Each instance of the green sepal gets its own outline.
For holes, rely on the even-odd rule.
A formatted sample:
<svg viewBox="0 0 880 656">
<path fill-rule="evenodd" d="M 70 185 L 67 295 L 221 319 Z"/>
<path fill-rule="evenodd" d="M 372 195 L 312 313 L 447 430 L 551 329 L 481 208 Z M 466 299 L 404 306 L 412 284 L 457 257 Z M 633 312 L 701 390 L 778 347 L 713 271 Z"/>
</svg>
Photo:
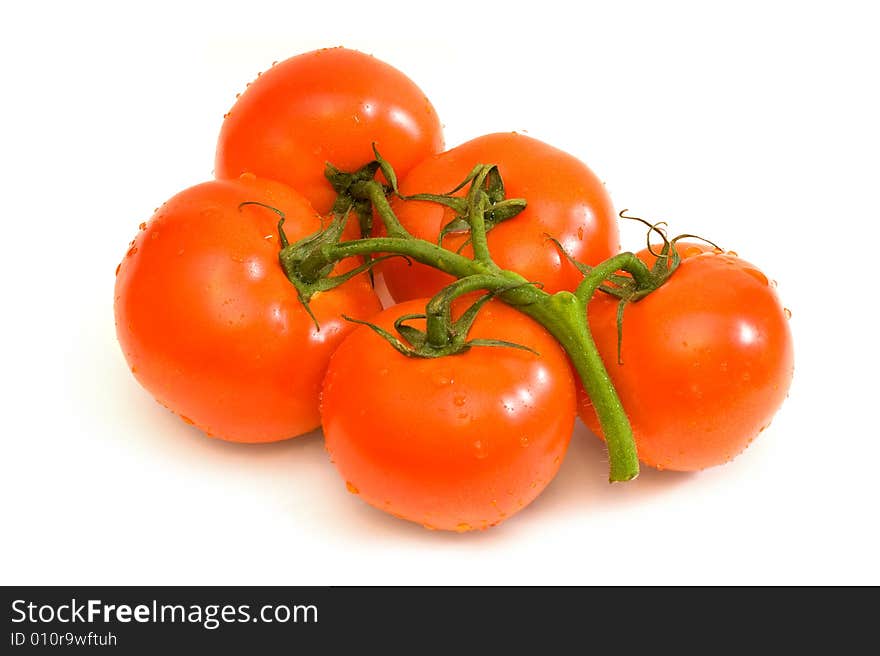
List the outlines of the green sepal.
<svg viewBox="0 0 880 656">
<path fill-rule="evenodd" d="M 360 265 L 344 273 L 333 276 L 326 276 L 310 284 L 311 295 L 318 292 L 322 292 L 331 290 L 345 283 L 356 276 L 369 271 L 375 266 L 381 262 L 395 257 L 399 257 L 405 260 L 411 265 L 412 261 L 408 256 L 397 254 L 388 254 L 377 258 L 372 258 Z"/>
<path fill-rule="evenodd" d="M 381 170 L 392 191 L 396 194 L 398 193 L 398 179 L 392 165 L 380 155 L 375 143 L 374 141 L 372 144 L 372 149 L 378 166 Z"/>
<path fill-rule="evenodd" d="M 468 346 L 504 347 L 517 349 L 526 351 L 536 356 L 540 356 L 539 352 L 527 346 L 505 340 L 483 339 L 475 339 L 468 342 Z"/>
<path fill-rule="evenodd" d="M 338 195 L 342 196 L 346 196 L 351 186 L 356 183 L 374 179 L 376 173 L 380 167 L 379 161 L 371 161 L 356 171 L 352 172 L 346 172 L 339 169 L 327 161 L 325 165 L 324 175 Z"/>
<path fill-rule="evenodd" d="M 360 237 L 365 238 L 371 235 L 373 226 L 373 212 L 371 203 L 367 200 L 361 199 L 356 200 L 351 197 L 350 189 L 354 184 L 374 179 L 377 172 L 381 167 L 387 178 L 386 168 L 390 171 L 393 177 L 393 171 L 386 161 L 383 167 L 379 161 L 371 161 L 360 169 L 354 172 L 344 172 L 328 162 L 325 163 L 325 176 L 337 194 L 332 210 L 334 216 L 346 215 L 353 210 L 358 218 Z M 369 269 L 370 284 L 374 284 L 373 270 Z M 365 256 L 367 261 L 371 261 L 372 255 Z"/>
<path fill-rule="evenodd" d="M 526 346 L 509 341 L 483 338 L 467 340 L 467 334 L 484 304 L 498 293 L 488 292 L 476 300 L 456 321 L 448 322 L 447 316 L 446 339 L 444 344 L 432 345 L 429 340 L 427 332 L 406 324 L 412 320 L 428 320 L 427 314 L 407 314 L 397 318 L 394 323 L 394 327 L 401 339 L 390 332 L 372 323 L 342 315 L 348 321 L 367 326 L 384 339 L 396 350 L 407 357 L 420 358 L 437 358 L 465 353 L 473 347 L 508 347 L 526 351 L 538 355 L 537 351 Z"/>
<path fill-rule="evenodd" d="M 697 238 L 717 248 L 716 244 L 707 239 L 691 234 L 681 234 L 671 239 L 666 236 L 665 222 L 651 223 L 639 217 L 627 215 L 625 209 L 619 213 L 620 218 L 642 222 L 648 229 L 646 237 L 647 249 L 655 258 L 653 265 L 639 281 L 633 275 L 622 275 L 616 272 L 608 275 L 603 283 L 598 288 L 601 292 L 617 297 L 619 301 L 616 316 L 617 340 L 617 363 L 622 364 L 622 348 L 624 315 L 627 304 L 640 301 L 664 285 L 675 272 L 681 263 L 681 258 L 676 245 L 679 240 L 686 238 Z M 548 235 L 547 237 L 554 243 L 562 254 L 586 277 L 593 268 L 577 261 L 564 248 L 558 240 Z M 663 242 L 660 251 L 655 251 L 651 239 L 653 234 L 659 235 Z"/>
<path fill-rule="evenodd" d="M 424 314 L 407 314 L 395 319 L 394 326 L 398 333 L 410 344 L 417 349 L 421 348 L 427 343 L 427 337 L 426 332 L 413 327 L 406 324 L 407 321 L 414 319 L 425 319 L 428 317 Z"/>
<path fill-rule="evenodd" d="M 344 314 L 342 314 L 343 319 L 349 322 L 366 326 L 383 338 L 400 353 L 408 357 L 416 357 L 411 348 L 402 342 L 388 331 L 381 327 L 370 322 L 354 318 Z"/>
</svg>

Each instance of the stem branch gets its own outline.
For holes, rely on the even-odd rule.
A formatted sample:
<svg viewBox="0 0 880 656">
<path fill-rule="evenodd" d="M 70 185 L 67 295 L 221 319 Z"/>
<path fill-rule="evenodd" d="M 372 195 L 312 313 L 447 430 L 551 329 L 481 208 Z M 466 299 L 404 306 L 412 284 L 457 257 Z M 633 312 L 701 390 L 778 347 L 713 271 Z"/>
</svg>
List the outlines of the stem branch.
<svg viewBox="0 0 880 656">
<path fill-rule="evenodd" d="M 374 180 L 354 184 L 350 190 L 353 197 L 369 199 L 385 226 L 387 234 L 392 237 L 407 238 L 413 239 L 411 235 L 403 226 L 394 213 L 386 196 L 383 186 Z"/>
<path fill-rule="evenodd" d="M 485 264 L 494 265 L 489 251 L 487 239 L 487 230 L 485 222 L 485 213 L 488 207 L 488 198 L 481 188 L 489 169 L 485 169 L 477 178 L 468 198 L 470 229 L 470 236 L 475 260 Z"/>
<path fill-rule="evenodd" d="M 510 283 L 501 276 L 496 274 L 474 274 L 458 280 L 445 287 L 430 300 L 426 307 L 426 330 L 428 342 L 436 346 L 444 346 L 448 338 L 448 330 L 453 323 L 451 315 L 451 306 L 454 300 L 463 295 L 479 290 L 498 291 L 507 287 Z"/>
<path fill-rule="evenodd" d="M 482 272 L 478 264 L 469 259 L 426 241 L 402 237 L 376 237 L 371 238 L 347 241 L 325 247 L 323 254 L 329 261 L 337 261 L 348 257 L 366 255 L 385 252 L 405 255 L 417 261 L 459 278 Z"/>
</svg>

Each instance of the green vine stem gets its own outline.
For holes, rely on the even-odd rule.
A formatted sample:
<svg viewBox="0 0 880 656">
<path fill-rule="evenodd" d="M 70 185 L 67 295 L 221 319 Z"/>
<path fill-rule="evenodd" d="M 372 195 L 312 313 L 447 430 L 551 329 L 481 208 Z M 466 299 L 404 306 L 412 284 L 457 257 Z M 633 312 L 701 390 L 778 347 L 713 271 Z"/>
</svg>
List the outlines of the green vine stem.
<svg viewBox="0 0 880 656">
<path fill-rule="evenodd" d="M 651 283 L 652 279 L 646 266 L 631 253 L 620 254 L 591 269 L 574 293 L 566 291 L 549 294 L 514 271 L 500 269 L 490 257 L 486 237 L 487 229 L 483 218 L 491 203 L 480 187 L 491 167 L 485 167 L 476 173 L 468 198 L 470 228 L 475 257 L 471 259 L 409 234 L 396 217 L 386 196 L 386 189 L 376 180 L 358 181 L 350 186 L 347 192 L 355 202 L 369 200 L 386 229 L 387 236 L 333 242 L 312 237 L 282 249 L 280 259 L 291 281 L 309 297 L 309 282 L 295 277 L 295 269 L 290 262 L 308 260 L 310 272 L 318 271 L 348 257 L 397 254 L 438 269 L 459 279 L 434 297 L 426 309 L 427 341 L 441 345 L 449 323 L 449 305 L 454 298 L 473 291 L 487 290 L 537 321 L 554 336 L 565 350 L 595 408 L 608 449 L 610 468 L 609 478 L 611 482 L 631 480 L 639 474 L 639 464 L 631 426 L 591 335 L 587 315 L 588 304 L 595 290 L 618 271 L 628 271 L 637 285 Z"/>
<path fill-rule="evenodd" d="M 471 241 L 475 260 L 496 269 L 490 254 L 487 239 L 487 231 L 485 221 L 485 214 L 489 203 L 487 194 L 480 192 L 488 176 L 492 171 L 494 167 L 485 167 L 479 169 L 468 195 L 468 215 L 470 222 Z"/>
<path fill-rule="evenodd" d="M 498 286 L 501 282 L 499 277 L 489 274 L 475 274 L 460 279 L 447 286 L 431 299 L 426 306 L 426 329 L 427 339 L 430 344 L 437 347 L 445 346 L 448 340 L 448 334 L 449 328 L 452 323 L 451 306 L 455 299 L 471 292 L 484 290 L 493 292 L 500 290 Z"/>
</svg>

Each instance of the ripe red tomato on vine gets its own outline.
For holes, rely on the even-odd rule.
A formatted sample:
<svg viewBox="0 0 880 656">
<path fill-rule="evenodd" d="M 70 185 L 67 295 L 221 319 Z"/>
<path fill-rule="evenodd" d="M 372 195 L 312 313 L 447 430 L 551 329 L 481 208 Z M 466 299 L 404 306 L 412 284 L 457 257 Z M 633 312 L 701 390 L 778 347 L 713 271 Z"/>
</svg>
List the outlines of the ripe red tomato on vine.
<svg viewBox="0 0 880 656">
<path fill-rule="evenodd" d="M 288 184 L 305 196 L 320 213 L 329 212 L 336 194 L 323 175 L 328 162 L 343 170 L 355 171 L 372 160 L 374 143 L 402 174 L 443 147 L 442 129 L 436 111 L 424 93 L 403 73 L 370 55 L 344 48 L 328 48 L 302 54 L 273 65 L 248 86 L 225 116 L 216 150 L 215 173 L 218 178 L 235 178 L 246 172 Z"/>
<path fill-rule="evenodd" d="M 698 470 L 728 462 L 744 450 L 769 423 L 787 395 L 793 373 L 793 344 L 786 311 L 767 277 L 755 266 L 730 253 L 717 252 L 708 246 L 678 242 L 677 247 L 682 258 L 679 267 L 663 285 L 638 302 L 626 304 L 623 316 L 621 349 L 618 362 L 617 298 L 598 292 L 589 304 L 588 317 L 592 334 L 632 426 L 640 460 L 655 468 L 688 471 Z M 588 397 L 581 390 L 579 414 L 595 433 L 602 434 Z M 636 255 L 652 267 L 657 258 L 645 248 Z"/>
<path fill-rule="evenodd" d="M 525 198 L 526 208 L 511 219 L 497 223 L 488 234 L 488 243 L 494 259 L 501 268 L 515 270 L 530 281 L 541 283 L 548 293 L 574 288 L 582 276 L 548 237 L 555 238 L 571 257 L 587 264 L 597 264 L 620 250 L 616 214 L 604 185 L 585 164 L 570 154 L 528 136 L 515 133 L 495 133 L 479 137 L 441 154 L 427 158 L 406 174 L 400 176 L 400 193 L 405 196 L 420 193 L 444 194 L 456 187 L 478 163 L 497 165 L 508 198 Z M 440 271 L 420 264 L 409 266 L 401 260 L 389 260 L 381 266 L 390 294 L 397 301 L 432 295 L 454 279 Z M 455 218 L 455 210 L 432 202 L 394 198 L 392 206 L 404 227 L 416 237 L 437 243 L 443 228 Z M 442 244 L 446 249 L 472 254 L 466 231 L 445 234 Z M 456 195 L 463 196 L 467 189 L 462 189 Z"/>
<path fill-rule="evenodd" d="M 351 492 L 380 509 L 431 528 L 461 531 L 485 528 L 503 521 L 532 501 L 556 474 L 572 433 L 575 410 L 575 392 L 572 374 L 564 351 L 548 332 L 533 320 L 501 302 L 491 301 L 479 311 L 468 337 L 506 340 L 531 348 L 534 352 L 508 347 L 475 346 L 461 354 L 436 358 L 413 358 L 401 354 L 367 326 L 361 326 L 344 340 L 332 357 L 323 386 L 322 417 L 327 450 Z M 391 332 L 395 320 L 402 315 L 424 312 L 427 299 L 418 299 L 391 307 L 370 321 Z"/>
<path fill-rule="evenodd" d="M 381 308 L 365 274 L 312 299 L 311 309 L 321 328 L 317 328 L 279 264 L 278 214 L 265 207 L 245 203 L 260 202 L 286 215 L 285 230 L 290 239 L 302 238 L 322 228 L 321 219 L 303 197 L 285 185 L 245 175 L 237 180 L 210 181 L 184 190 L 162 205 L 137 235 L 116 273 L 115 306 L 117 336 L 135 378 L 161 403 L 210 435 L 233 441 L 258 442 L 280 440 L 311 431 L 320 425 L 318 399 L 321 382 L 331 353 L 353 326 L 341 316 L 369 317 Z M 351 260 L 339 264 L 337 272 L 349 270 L 358 263 Z"/>
</svg>

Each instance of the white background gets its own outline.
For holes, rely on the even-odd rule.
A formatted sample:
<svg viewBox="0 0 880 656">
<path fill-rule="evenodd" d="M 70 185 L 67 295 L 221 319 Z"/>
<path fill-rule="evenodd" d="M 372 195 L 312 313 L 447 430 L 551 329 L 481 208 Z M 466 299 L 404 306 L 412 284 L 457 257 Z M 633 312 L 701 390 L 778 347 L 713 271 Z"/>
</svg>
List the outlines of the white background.
<svg viewBox="0 0 880 656">
<path fill-rule="evenodd" d="M 535 3 L 347 3 L 7 3 L 0 26 L 2 266 L 2 449 L 0 581 L 5 584 L 391 584 L 880 583 L 878 528 L 877 275 L 880 166 L 877 22 L 867 2 L 603 3 L 599 6 L 543 1 Z M 500 527 L 468 535 L 433 533 L 377 512 L 347 492 L 315 435 L 271 446 L 242 446 L 208 440 L 157 405 L 129 374 L 115 339 L 112 310 L 113 273 L 139 223 L 174 192 L 211 177 L 216 134 L 236 92 L 270 63 L 313 48 L 342 44 L 369 52 L 405 71 L 431 98 L 444 122 L 449 147 L 486 132 L 520 129 L 582 157 L 605 181 L 617 206 L 706 235 L 765 269 L 793 314 L 797 369 L 790 397 L 770 428 L 733 464 L 694 475 L 646 471 L 632 484 L 608 486 L 603 446 L 579 426 L 559 476 L 534 504 Z M 642 232 L 624 232 L 624 248 L 640 248 Z"/>
</svg>

